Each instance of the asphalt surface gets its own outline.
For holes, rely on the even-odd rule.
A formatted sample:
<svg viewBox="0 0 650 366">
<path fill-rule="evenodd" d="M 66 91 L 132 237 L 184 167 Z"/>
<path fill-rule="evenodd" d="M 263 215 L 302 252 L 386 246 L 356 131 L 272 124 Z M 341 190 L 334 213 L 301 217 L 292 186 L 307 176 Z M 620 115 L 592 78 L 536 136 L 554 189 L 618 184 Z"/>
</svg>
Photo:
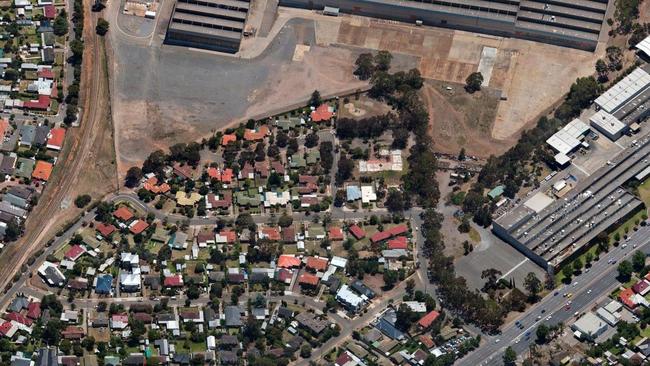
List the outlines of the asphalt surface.
<svg viewBox="0 0 650 366">
<path fill-rule="evenodd" d="M 516 319 L 523 324 L 523 329 L 518 328 L 514 321 L 502 328 L 502 333 L 496 336 L 487 337 L 487 343 L 458 362 L 459 365 L 502 365 L 502 354 L 509 345 L 519 354 L 523 353 L 536 340 L 535 330 L 541 324 L 553 325 L 563 322 L 567 328 L 577 319 L 575 313 L 581 314 L 587 311 L 596 304 L 599 298 L 606 296 L 620 284 L 616 277 L 618 264 L 638 249 L 643 250 L 646 254 L 650 254 L 650 226 L 646 226 L 631 234 L 628 241 L 623 241 L 619 247 L 611 247 L 608 253 L 601 254 L 599 262 L 593 262 L 591 269 L 572 279 L 572 284 L 564 286 L 553 291 L 520 317 Z M 566 309 L 567 301 L 571 301 L 570 308 Z M 564 297 L 565 293 L 571 293 L 572 297 Z M 607 262 L 611 260 L 616 260 L 613 264 Z M 626 248 L 622 248 L 623 244 L 627 244 Z M 529 331 L 530 335 L 526 336 Z"/>
</svg>

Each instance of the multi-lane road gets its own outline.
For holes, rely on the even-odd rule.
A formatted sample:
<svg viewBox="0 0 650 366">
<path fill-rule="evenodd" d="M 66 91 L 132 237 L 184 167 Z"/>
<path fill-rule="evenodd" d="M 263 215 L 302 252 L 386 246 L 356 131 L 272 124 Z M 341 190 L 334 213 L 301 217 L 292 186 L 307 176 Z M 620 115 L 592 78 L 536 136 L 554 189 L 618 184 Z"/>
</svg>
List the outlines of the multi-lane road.
<svg viewBox="0 0 650 366">
<path fill-rule="evenodd" d="M 580 276 L 574 277 L 571 284 L 554 290 L 533 307 L 516 320 L 502 328 L 501 334 L 488 338 L 486 343 L 475 351 L 459 361 L 459 365 L 502 365 L 502 353 L 509 345 L 521 356 L 536 339 L 535 331 L 540 324 L 553 325 L 563 322 L 567 327 L 576 319 L 576 313 L 579 315 L 595 306 L 599 299 L 605 296 L 619 285 L 617 268 L 619 263 L 624 259 L 628 259 L 634 251 L 641 250 L 650 255 L 650 226 L 641 226 L 639 230 L 630 234 L 628 241 L 623 241 L 619 247 L 611 247 L 608 253 L 601 254 L 599 261 L 593 262 L 588 271 L 584 270 Z M 516 327 L 515 321 L 519 321 L 524 327 Z M 571 297 L 565 296 L 572 293 Z"/>
</svg>

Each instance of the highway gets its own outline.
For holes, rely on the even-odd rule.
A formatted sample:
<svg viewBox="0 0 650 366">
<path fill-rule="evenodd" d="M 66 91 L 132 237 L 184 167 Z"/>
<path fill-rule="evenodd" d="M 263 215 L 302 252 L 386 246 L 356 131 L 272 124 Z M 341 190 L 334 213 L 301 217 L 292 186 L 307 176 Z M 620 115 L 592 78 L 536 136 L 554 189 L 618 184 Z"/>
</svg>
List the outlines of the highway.
<svg viewBox="0 0 650 366">
<path fill-rule="evenodd" d="M 631 233 L 628 241 L 622 241 L 620 247 L 610 247 L 609 253 L 601 254 L 599 262 L 592 262 L 592 266 L 588 271 L 584 270 L 581 275 L 573 278 L 572 284 L 563 286 L 553 291 L 516 320 L 520 321 L 523 325 L 523 329 L 518 328 L 514 322 L 503 326 L 501 334 L 487 338 L 487 342 L 478 349 L 459 361 L 458 365 L 502 365 L 502 353 L 509 345 L 521 356 L 536 339 L 535 331 L 540 324 L 553 325 L 563 322 L 567 329 L 572 322 L 576 320 L 575 313 L 580 314 L 589 310 L 597 303 L 600 298 L 605 297 L 619 285 L 617 268 L 619 263 L 625 258 L 629 259 L 632 253 L 638 249 L 643 250 L 646 254 L 650 254 L 650 226 L 640 227 L 637 231 Z M 570 298 L 564 297 L 565 293 L 573 293 Z M 571 301 L 570 308 L 566 310 L 567 301 Z M 611 259 L 617 263 L 608 263 Z M 623 244 L 627 244 L 626 248 L 622 248 Z M 529 331 L 531 336 L 525 337 Z"/>
</svg>

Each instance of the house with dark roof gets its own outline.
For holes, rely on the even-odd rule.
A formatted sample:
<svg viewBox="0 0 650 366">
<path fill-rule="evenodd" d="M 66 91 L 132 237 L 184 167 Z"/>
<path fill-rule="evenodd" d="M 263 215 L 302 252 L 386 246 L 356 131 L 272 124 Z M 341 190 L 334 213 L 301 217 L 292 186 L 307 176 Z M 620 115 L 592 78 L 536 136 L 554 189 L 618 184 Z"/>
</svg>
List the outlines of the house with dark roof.
<svg viewBox="0 0 650 366">
<path fill-rule="evenodd" d="M 242 314 L 245 312 L 238 306 L 233 305 L 229 305 L 224 308 L 225 324 L 228 327 L 235 328 L 235 327 L 239 328 L 243 325 L 242 318 Z"/>
</svg>

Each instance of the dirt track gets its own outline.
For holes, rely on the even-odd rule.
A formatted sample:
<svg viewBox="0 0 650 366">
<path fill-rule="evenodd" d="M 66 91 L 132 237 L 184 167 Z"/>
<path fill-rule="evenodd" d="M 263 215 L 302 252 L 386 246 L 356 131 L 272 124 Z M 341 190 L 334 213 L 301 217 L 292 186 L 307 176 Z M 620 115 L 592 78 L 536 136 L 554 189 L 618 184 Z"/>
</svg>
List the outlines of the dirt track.
<svg viewBox="0 0 650 366">
<path fill-rule="evenodd" d="M 78 129 L 69 129 L 63 152 L 45 191 L 26 222 L 26 233 L 19 241 L 8 246 L 0 258 L 0 285 L 5 287 L 29 256 L 43 246 L 67 221 L 72 219 L 81 211 L 74 206 L 73 201 L 77 195 L 87 193 L 97 199 L 116 187 L 114 160 L 112 153 L 106 151 L 105 146 L 112 146 L 112 132 L 110 128 L 110 107 L 108 101 L 108 88 L 103 41 L 94 31 L 97 15 L 90 12 L 91 0 L 85 0 L 85 11 L 84 37 L 85 45 L 81 96 L 83 103 L 81 125 Z M 107 159 L 114 162 L 112 170 L 101 164 Z M 70 206 L 65 209 L 61 208 L 63 201 Z"/>
</svg>

